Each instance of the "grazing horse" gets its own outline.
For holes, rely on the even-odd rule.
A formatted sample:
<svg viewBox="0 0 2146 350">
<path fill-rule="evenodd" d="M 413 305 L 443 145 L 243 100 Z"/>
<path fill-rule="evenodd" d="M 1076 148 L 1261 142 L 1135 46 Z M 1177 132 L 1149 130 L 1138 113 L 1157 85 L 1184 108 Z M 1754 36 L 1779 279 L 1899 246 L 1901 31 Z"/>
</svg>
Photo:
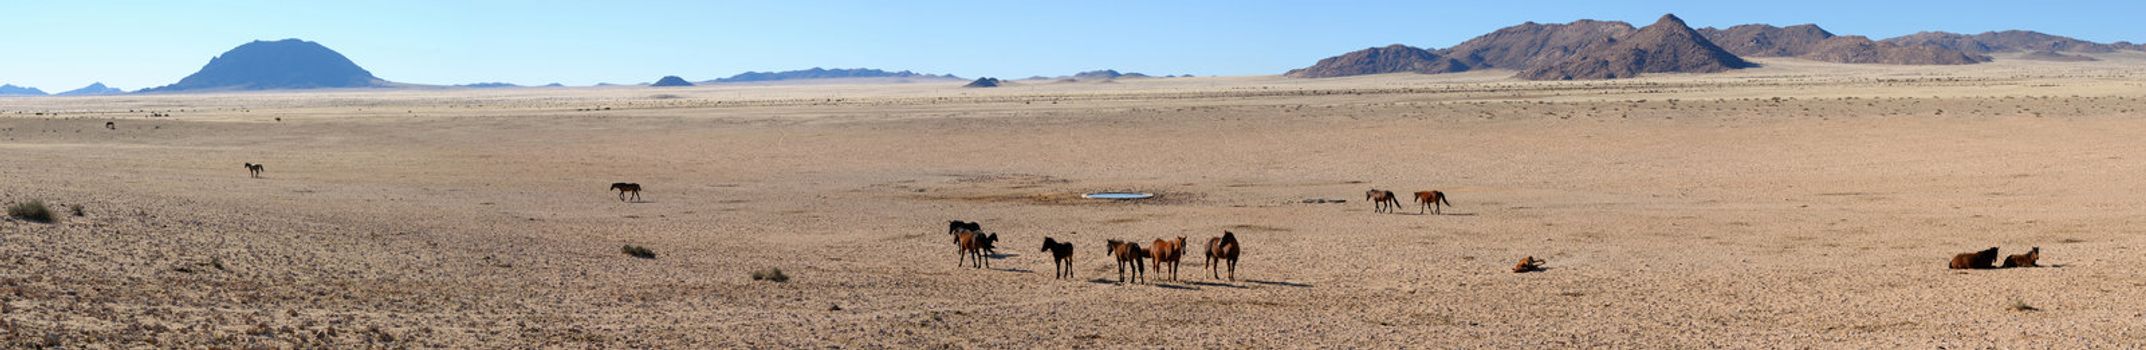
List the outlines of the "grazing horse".
<svg viewBox="0 0 2146 350">
<path fill-rule="evenodd" d="M 1388 213 L 1399 207 L 1399 203 L 1394 193 L 1390 191 L 1371 189 L 1366 192 L 1366 200 L 1374 203 L 1375 207 L 1375 213 Z"/>
<path fill-rule="evenodd" d="M 1422 214 L 1425 207 L 1432 209 L 1432 213 L 1436 213 L 1443 214 L 1437 208 L 1441 203 L 1445 206 L 1453 206 L 1447 199 L 1446 195 L 1440 191 L 1431 190 L 1433 191 L 1425 191 L 1415 192 L 1415 201 L 1419 203 L 1419 214 Z"/>
<path fill-rule="evenodd" d="M 109 130 L 116 130 L 116 126 L 115 122 L 110 122 L 108 121 L 105 125 L 105 127 Z"/>
<path fill-rule="evenodd" d="M 252 178 L 260 178 L 260 174 L 265 171 L 265 166 L 262 164 L 249 163 L 244 163 L 245 167 L 249 170 Z"/>
<path fill-rule="evenodd" d="M 2039 253 L 2039 247 L 2034 247 L 2026 254 L 2011 255 L 2005 258 L 2002 264 L 2003 268 L 2026 267 L 2039 267 L 2038 263 Z"/>
<path fill-rule="evenodd" d="M 1148 253 L 1134 242 L 1128 242 L 1107 239 L 1108 253 L 1116 259 L 1120 279 L 1119 283 L 1123 284 L 1126 280 L 1125 276 L 1126 268 L 1129 264 L 1133 269 L 1133 282 L 1138 284 L 1144 271 L 1143 259 Z"/>
<path fill-rule="evenodd" d="M 1177 275 L 1185 247 L 1185 238 L 1180 236 L 1174 241 L 1158 239 L 1152 242 L 1150 250 L 1154 266 L 1160 271 L 1167 265 L 1171 274 L 1170 280 L 1174 281 L 1178 280 Z"/>
<path fill-rule="evenodd" d="M 957 261 L 957 267 L 972 257 L 974 258 L 976 268 L 988 268 L 988 260 L 985 253 L 997 238 L 997 234 L 987 234 L 980 232 L 967 231 L 956 234 L 956 239 L 958 246 L 959 259 Z"/>
<path fill-rule="evenodd" d="M 1074 251 L 1074 245 L 1069 242 L 1057 242 L 1052 238 L 1046 237 L 1039 252 L 1051 252 L 1054 265 L 1054 278 L 1073 278 L 1073 263 L 1072 258 Z"/>
<path fill-rule="evenodd" d="M 1533 258 L 1532 256 L 1526 256 L 1513 267 L 1513 273 L 1539 272 L 1544 271 L 1541 265 L 1547 262 L 1545 260 Z"/>
<path fill-rule="evenodd" d="M 1993 247 L 1978 252 L 1957 254 L 1951 261 L 1949 265 L 1949 269 L 1990 269 L 1999 257 L 1998 248 Z"/>
<path fill-rule="evenodd" d="M 620 183 L 615 183 L 610 186 L 611 190 L 619 191 L 619 197 L 622 202 L 627 201 L 627 195 L 630 191 L 632 194 L 631 198 L 635 201 L 639 201 L 642 188 L 638 183 L 626 183 L 622 182 Z"/>
<path fill-rule="evenodd" d="M 1230 280 L 1235 281 L 1234 274 L 1240 252 L 1240 245 L 1233 233 L 1226 230 L 1222 237 L 1212 238 L 1208 241 L 1206 248 L 1206 264 L 1213 278 L 1220 279 L 1220 268 L 1217 263 L 1223 260 L 1227 260 Z"/>
</svg>

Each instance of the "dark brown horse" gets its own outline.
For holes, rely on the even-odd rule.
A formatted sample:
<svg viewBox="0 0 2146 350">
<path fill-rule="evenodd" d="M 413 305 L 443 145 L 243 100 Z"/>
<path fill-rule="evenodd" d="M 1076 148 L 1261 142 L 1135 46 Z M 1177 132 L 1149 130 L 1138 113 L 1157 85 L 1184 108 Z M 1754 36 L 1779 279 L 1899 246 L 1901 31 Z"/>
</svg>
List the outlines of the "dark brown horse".
<svg viewBox="0 0 2146 350">
<path fill-rule="evenodd" d="M 1226 230 L 1223 237 L 1211 238 L 1206 245 L 1206 264 L 1213 278 L 1220 279 L 1220 269 L 1218 262 L 1226 260 L 1228 264 L 1229 274 L 1229 280 L 1235 281 L 1234 273 L 1241 250 L 1240 244 L 1232 232 Z"/>
<path fill-rule="evenodd" d="M 1055 271 L 1054 278 L 1073 278 L 1073 263 L 1072 258 L 1075 250 L 1073 244 L 1069 242 L 1057 242 L 1052 238 L 1046 237 L 1039 252 L 1051 252 Z"/>
<path fill-rule="evenodd" d="M 1174 281 L 1178 280 L 1177 274 L 1184 251 L 1186 241 L 1184 237 L 1179 237 L 1174 241 L 1157 239 L 1153 241 L 1150 251 L 1154 266 L 1161 272 L 1167 265 L 1171 275 L 1170 280 Z"/>
<path fill-rule="evenodd" d="M 1373 189 L 1366 191 L 1366 200 L 1374 203 L 1375 207 L 1375 213 L 1388 213 L 1398 208 L 1400 204 L 1395 194 L 1391 191 Z"/>
<path fill-rule="evenodd" d="M 1431 190 L 1433 191 L 1425 191 L 1415 192 L 1415 201 L 1419 203 L 1419 214 L 1422 214 L 1425 207 L 1430 208 L 1432 213 L 1437 213 L 1442 214 L 1438 207 L 1441 203 L 1445 206 L 1453 206 L 1447 199 L 1446 195 L 1440 191 Z"/>
<path fill-rule="evenodd" d="M 1994 265 L 1999 256 L 1998 248 L 1993 247 L 1978 252 L 1957 254 L 1952 260 L 1949 265 L 1949 269 L 1989 269 L 1994 268 Z"/>
<path fill-rule="evenodd" d="M 2003 268 L 2028 267 L 2039 267 L 2038 263 L 2039 255 L 2039 247 L 2033 247 L 2028 253 L 2024 254 L 2011 255 L 2005 258 L 2002 264 Z"/>
<path fill-rule="evenodd" d="M 260 178 L 261 173 L 265 171 L 265 166 L 262 164 L 249 163 L 244 163 L 245 167 L 249 170 L 252 178 Z"/>
<path fill-rule="evenodd" d="M 622 202 L 627 201 L 629 191 L 632 194 L 631 197 L 633 201 L 639 201 L 642 189 L 641 185 L 634 183 L 615 183 L 610 186 L 611 190 L 619 191 L 619 197 Z"/>
<path fill-rule="evenodd" d="M 1135 243 L 1131 242 L 1126 242 L 1114 240 L 1106 240 L 1108 252 L 1116 260 L 1121 284 L 1126 282 L 1126 268 L 1131 265 L 1133 273 L 1133 283 L 1139 283 L 1144 270 L 1143 259 L 1148 253 Z"/>
<path fill-rule="evenodd" d="M 997 239 L 997 235 L 971 231 L 966 231 L 955 234 L 958 248 L 957 254 L 961 257 L 957 261 L 957 267 L 973 257 L 976 268 L 988 268 L 988 257 L 985 253 Z"/>
<path fill-rule="evenodd" d="M 969 222 L 958 220 L 950 220 L 947 234 L 952 235 L 960 231 L 981 231 L 980 223 L 974 222 Z"/>
</svg>

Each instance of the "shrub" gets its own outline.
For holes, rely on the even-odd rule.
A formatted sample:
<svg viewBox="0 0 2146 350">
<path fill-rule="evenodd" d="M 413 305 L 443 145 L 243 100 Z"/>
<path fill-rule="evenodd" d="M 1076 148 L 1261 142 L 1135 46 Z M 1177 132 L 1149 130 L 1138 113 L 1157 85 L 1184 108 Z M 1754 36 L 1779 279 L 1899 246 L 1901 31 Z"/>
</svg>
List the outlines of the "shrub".
<svg viewBox="0 0 2146 350">
<path fill-rule="evenodd" d="M 623 253 L 637 258 L 646 259 L 654 259 L 657 255 L 651 250 L 644 247 L 633 245 L 626 245 L 621 248 Z"/>
<path fill-rule="evenodd" d="M 32 200 L 31 202 L 19 203 L 7 209 L 7 214 L 11 217 L 22 220 L 43 223 L 54 223 L 56 219 L 53 214 L 43 202 L 38 200 Z"/>
<path fill-rule="evenodd" d="M 79 217 L 87 216 L 86 215 L 84 208 L 79 204 L 69 205 L 70 211 L 72 216 Z"/>
<path fill-rule="evenodd" d="M 751 274 L 751 278 L 757 281 L 762 280 L 780 283 L 789 281 L 789 277 L 778 268 L 771 268 L 769 269 L 760 271 L 756 271 Z"/>
</svg>

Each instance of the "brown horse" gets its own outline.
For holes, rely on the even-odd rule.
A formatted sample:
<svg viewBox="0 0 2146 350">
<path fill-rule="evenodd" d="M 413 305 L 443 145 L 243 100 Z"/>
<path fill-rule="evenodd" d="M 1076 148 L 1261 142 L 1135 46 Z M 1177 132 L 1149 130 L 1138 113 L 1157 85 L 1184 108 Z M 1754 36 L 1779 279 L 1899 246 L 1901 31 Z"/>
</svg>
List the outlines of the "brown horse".
<svg viewBox="0 0 2146 350">
<path fill-rule="evenodd" d="M 1432 213 L 1442 214 L 1438 207 L 1441 203 L 1445 206 L 1453 206 L 1447 199 L 1446 195 L 1440 191 L 1431 190 L 1433 191 L 1425 191 L 1415 192 L 1415 201 L 1419 203 L 1419 214 L 1423 214 L 1423 208 L 1430 208 Z"/>
<path fill-rule="evenodd" d="M 2039 267 L 2038 263 L 2039 253 L 2039 247 L 2034 247 L 2026 254 L 2011 255 L 2005 258 L 2002 264 L 2003 268 L 2028 267 Z"/>
<path fill-rule="evenodd" d="M 1171 274 L 1170 280 L 1174 281 L 1178 280 L 1177 274 L 1184 251 L 1186 241 L 1184 237 L 1179 237 L 1174 241 L 1158 239 L 1152 242 L 1150 253 L 1154 264 L 1160 272 L 1167 266 Z"/>
<path fill-rule="evenodd" d="M 1119 284 L 1125 283 L 1125 276 L 1126 268 L 1129 264 L 1133 269 L 1133 282 L 1138 284 L 1144 271 L 1143 259 L 1148 253 L 1135 243 L 1116 240 L 1107 240 L 1108 253 L 1116 259 L 1120 278 Z"/>
<path fill-rule="evenodd" d="M 265 171 L 265 166 L 262 164 L 249 163 L 244 163 L 246 169 L 248 169 L 250 173 L 252 178 L 260 178 L 260 174 Z"/>
<path fill-rule="evenodd" d="M 1388 213 L 1398 208 L 1400 204 L 1392 191 L 1373 189 L 1366 191 L 1366 200 L 1374 203 L 1375 207 L 1374 213 Z"/>
<path fill-rule="evenodd" d="M 1547 262 L 1545 260 L 1533 258 L 1532 256 L 1526 256 L 1513 267 L 1513 273 L 1539 272 L 1544 271 L 1541 265 Z"/>
<path fill-rule="evenodd" d="M 1240 245 L 1233 233 L 1225 230 L 1223 237 L 1211 238 L 1206 245 L 1206 264 L 1213 278 L 1221 279 L 1218 261 L 1227 260 L 1229 272 L 1229 280 L 1235 281 L 1234 273 L 1241 250 Z"/>
<path fill-rule="evenodd" d="M 973 257 L 976 268 L 988 268 L 988 261 L 986 252 L 997 239 L 997 235 L 971 231 L 966 231 L 955 234 L 958 247 L 957 253 L 960 257 L 956 264 L 959 266 Z"/>
<path fill-rule="evenodd" d="M 627 201 L 628 196 L 626 195 L 630 192 L 632 194 L 631 198 L 635 201 L 639 201 L 642 188 L 638 183 L 626 183 L 622 182 L 620 183 L 615 183 L 610 186 L 611 190 L 619 191 L 619 197 L 622 202 Z"/>
<path fill-rule="evenodd" d="M 1999 257 L 1998 248 L 1993 247 L 1978 252 L 1957 254 L 1951 261 L 1949 265 L 1949 269 L 1987 269 L 1994 268 L 1994 264 Z"/>
<path fill-rule="evenodd" d="M 1074 245 L 1069 242 L 1057 242 L 1052 238 L 1046 237 L 1039 252 L 1051 252 L 1054 265 L 1054 278 L 1073 278 L 1073 263 L 1072 259 L 1074 251 Z"/>
</svg>

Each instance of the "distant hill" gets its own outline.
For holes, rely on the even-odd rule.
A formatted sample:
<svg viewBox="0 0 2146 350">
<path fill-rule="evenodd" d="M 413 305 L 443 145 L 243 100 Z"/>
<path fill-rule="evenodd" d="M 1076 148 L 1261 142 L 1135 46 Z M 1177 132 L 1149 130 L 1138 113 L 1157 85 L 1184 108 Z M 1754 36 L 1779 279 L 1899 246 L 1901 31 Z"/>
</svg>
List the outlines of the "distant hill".
<svg viewBox="0 0 2146 350">
<path fill-rule="evenodd" d="M 664 76 L 657 81 L 649 85 L 653 87 L 675 87 L 694 86 L 694 84 L 674 75 L 672 76 Z"/>
<path fill-rule="evenodd" d="M 1884 42 L 1907 46 L 1933 46 L 1979 53 L 2045 51 L 2095 53 L 2107 53 L 2116 51 L 2118 46 L 2092 42 L 2066 37 L 2030 31 L 2010 30 L 1970 35 L 1945 32 L 1924 32 L 1882 40 Z"/>
<path fill-rule="evenodd" d="M 2056 51 L 2046 50 L 2038 50 L 2023 55 L 2018 58 L 2028 60 L 2048 61 L 2069 62 L 2099 61 L 2099 59 L 2087 56 L 2063 54 Z"/>
<path fill-rule="evenodd" d="M 122 94 L 126 91 L 120 89 L 108 87 L 100 82 L 97 82 L 85 87 L 55 94 L 61 96 L 80 96 L 101 95 Z"/>
<path fill-rule="evenodd" d="M 344 56 L 318 43 L 296 39 L 286 39 L 277 41 L 256 41 L 239 46 L 213 59 L 199 71 L 182 79 L 175 84 L 143 90 L 147 92 L 165 92 L 211 90 L 253 90 L 378 87 L 390 85 L 386 81 L 376 77 Z"/>
<path fill-rule="evenodd" d="M 554 82 L 555 83 L 551 83 L 541 86 L 544 87 L 564 87 L 565 85 L 560 83 Z"/>
<path fill-rule="evenodd" d="M 1616 21 L 1581 20 L 1565 24 L 1541 24 L 1530 22 L 1504 28 L 1466 41 L 1440 52 L 1441 56 L 1453 58 L 1477 68 L 1525 69 L 1564 60 L 1578 53 L 1612 45 L 1620 38 L 1629 35 L 1637 30 L 1629 24 Z"/>
<path fill-rule="evenodd" d="M 47 96 L 47 93 L 39 89 L 31 87 L 21 87 L 9 84 L 7 85 L 0 85 L 0 96 Z"/>
<path fill-rule="evenodd" d="M 890 72 L 882 70 L 861 68 L 851 69 L 827 69 L 816 67 L 810 69 L 779 72 L 750 72 L 742 73 L 726 78 L 717 79 L 712 82 L 723 83 L 760 82 L 794 80 L 856 78 L 896 78 L 957 80 L 961 78 L 951 75 L 945 75 L 923 74 L 907 71 Z"/>
<path fill-rule="evenodd" d="M 1517 77 L 1533 80 L 1574 80 L 1630 78 L 1646 73 L 1704 73 L 1746 68 L 1757 66 L 1717 47 L 1675 15 L 1664 15 L 1658 21 L 1616 41 L 1614 45 L 1592 47 L 1562 61 L 1540 65 L 1523 70 Z"/>
<path fill-rule="evenodd" d="M 974 88 L 986 88 L 999 87 L 1003 82 L 997 78 L 987 77 L 982 77 L 967 84 L 963 87 Z"/>
<path fill-rule="evenodd" d="M 1422 49 L 1399 44 L 1395 44 L 1384 47 L 1368 48 L 1321 60 L 1309 67 L 1292 70 L 1284 74 L 1288 77 L 1303 78 L 1321 78 L 1373 74 L 1398 73 L 1419 73 L 1430 74 L 1466 71 L 1470 68 L 1468 64 Z"/>
<path fill-rule="evenodd" d="M 1724 29 L 1704 28 L 1696 30 L 1727 52 L 1746 57 L 1794 57 L 1827 62 L 1867 64 L 1926 65 L 1949 65 L 1981 63 L 1991 60 L 1987 55 L 1931 45 L 1909 46 L 1873 41 L 1863 36 L 1837 36 L 1815 25 L 1809 24 L 1782 27 L 1760 24 L 1745 24 Z"/>
</svg>

